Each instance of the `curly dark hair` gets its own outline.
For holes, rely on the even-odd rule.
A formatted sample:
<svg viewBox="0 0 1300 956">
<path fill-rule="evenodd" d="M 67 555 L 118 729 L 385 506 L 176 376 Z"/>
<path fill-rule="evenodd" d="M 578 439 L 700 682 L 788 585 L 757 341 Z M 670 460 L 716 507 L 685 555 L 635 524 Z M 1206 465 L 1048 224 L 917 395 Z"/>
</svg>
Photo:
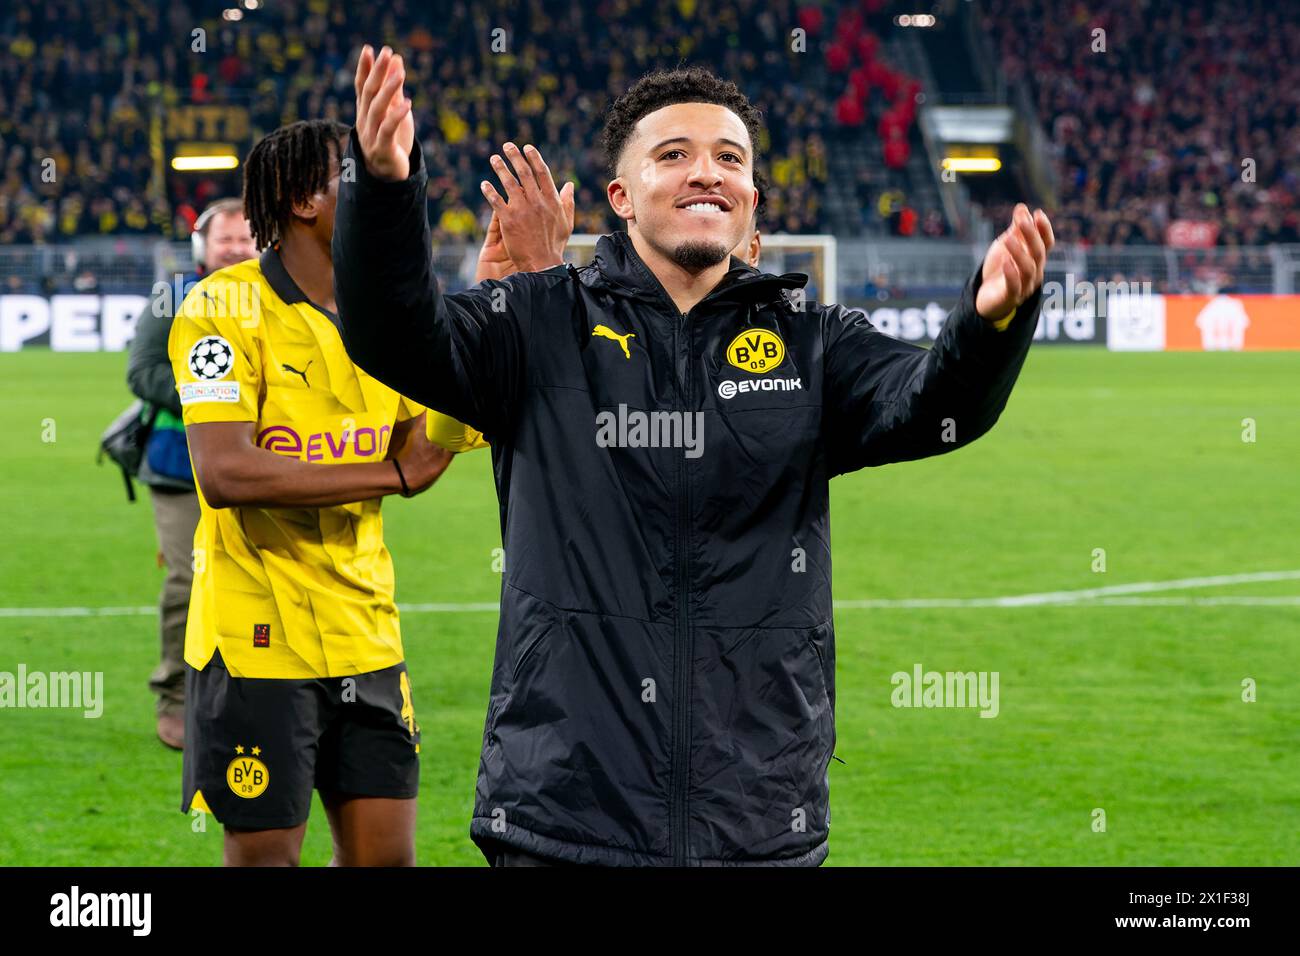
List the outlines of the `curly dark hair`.
<svg viewBox="0 0 1300 956">
<path fill-rule="evenodd" d="M 771 184 L 765 172 L 759 166 L 754 166 L 753 173 L 753 181 L 758 193 L 758 199 L 753 217 L 753 221 L 756 228 L 760 226 L 766 214 L 768 197 Z"/>
<path fill-rule="evenodd" d="M 292 205 L 327 187 L 333 160 L 340 160 L 350 128 L 334 121 L 311 120 L 296 122 L 282 127 L 265 136 L 255 144 L 245 160 L 243 198 L 245 211 L 256 246 L 260 250 L 281 240 L 292 215 Z"/>
<path fill-rule="evenodd" d="M 750 160 L 756 163 L 763 116 L 733 82 L 724 80 L 702 67 L 688 67 L 671 70 L 659 70 L 644 75 L 625 93 L 616 99 L 608 110 L 600 141 L 610 176 L 617 176 L 618 161 L 638 121 L 645 116 L 666 106 L 684 103 L 707 103 L 721 105 L 731 110 L 744 124 L 749 134 L 754 154 Z"/>
</svg>

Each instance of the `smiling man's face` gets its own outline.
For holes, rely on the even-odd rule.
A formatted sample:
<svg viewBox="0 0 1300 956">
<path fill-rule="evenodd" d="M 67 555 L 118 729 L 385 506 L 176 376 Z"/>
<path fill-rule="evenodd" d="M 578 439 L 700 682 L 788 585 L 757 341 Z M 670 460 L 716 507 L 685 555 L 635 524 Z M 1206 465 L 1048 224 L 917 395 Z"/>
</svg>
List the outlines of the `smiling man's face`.
<svg viewBox="0 0 1300 956">
<path fill-rule="evenodd" d="M 727 107 L 708 103 L 684 103 L 663 107 L 640 119 L 619 160 L 618 177 L 609 184 L 608 195 L 613 210 L 656 252 L 690 272 L 698 272 L 721 263 L 748 233 L 758 195 L 753 183 L 752 143 L 743 121 Z"/>
</svg>

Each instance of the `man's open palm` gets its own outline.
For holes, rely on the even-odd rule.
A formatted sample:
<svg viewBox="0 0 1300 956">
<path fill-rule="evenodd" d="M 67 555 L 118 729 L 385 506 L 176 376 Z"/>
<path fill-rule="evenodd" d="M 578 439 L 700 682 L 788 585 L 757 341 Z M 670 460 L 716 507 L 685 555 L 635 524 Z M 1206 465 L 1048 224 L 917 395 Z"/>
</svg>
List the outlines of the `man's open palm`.
<svg viewBox="0 0 1300 956">
<path fill-rule="evenodd" d="M 557 190 L 551 172 L 538 150 L 530 144 L 520 150 L 514 143 L 506 142 L 502 151 L 510 165 L 498 154 L 491 155 L 490 162 L 506 193 L 506 199 L 485 179 L 480 185 L 493 211 L 487 239 L 479 260 L 482 265 L 484 255 L 507 260 L 513 267 L 509 271 L 538 271 L 559 263 L 574 227 L 575 206 L 573 185 L 570 181 Z M 501 251 L 492 247 L 494 238 L 499 239 Z"/>
<path fill-rule="evenodd" d="M 478 258 L 474 280 L 475 284 L 486 279 L 500 279 L 519 271 L 511 259 L 502 236 L 499 219 L 494 211 L 491 216 L 487 233 Z"/>
<path fill-rule="evenodd" d="M 355 76 L 356 103 L 356 130 L 366 168 L 373 177 L 388 181 L 406 180 L 410 173 L 410 156 L 414 142 L 414 124 L 410 101 L 403 93 L 405 72 L 402 58 L 385 45 L 376 59 L 372 46 L 365 45 L 360 55 Z"/>
</svg>

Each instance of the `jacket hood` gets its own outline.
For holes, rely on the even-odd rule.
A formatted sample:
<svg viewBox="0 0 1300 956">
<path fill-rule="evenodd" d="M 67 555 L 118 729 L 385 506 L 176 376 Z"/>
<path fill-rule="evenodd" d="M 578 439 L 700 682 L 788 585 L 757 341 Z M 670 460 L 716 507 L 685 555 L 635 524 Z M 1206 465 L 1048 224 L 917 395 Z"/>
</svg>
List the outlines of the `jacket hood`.
<svg viewBox="0 0 1300 956">
<path fill-rule="evenodd" d="M 600 236 L 593 259 L 589 265 L 571 270 L 585 286 L 625 297 L 658 302 L 671 301 L 661 283 L 636 252 L 629 234 L 619 232 Z M 783 291 L 805 287 L 809 277 L 801 273 L 788 273 L 779 276 L 761 272 L 733 256 L 730 268 L 721 281 L 702 301 L 714 302 L 728 300 L 754 304 L 783 299 Z"/>
</svg>

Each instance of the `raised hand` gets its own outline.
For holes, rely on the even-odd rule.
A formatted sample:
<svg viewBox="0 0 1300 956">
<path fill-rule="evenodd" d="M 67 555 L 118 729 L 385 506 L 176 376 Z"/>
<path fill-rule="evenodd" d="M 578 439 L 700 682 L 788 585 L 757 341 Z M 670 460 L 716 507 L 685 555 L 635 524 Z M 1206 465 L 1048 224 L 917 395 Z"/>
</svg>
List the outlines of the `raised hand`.
<svg viewBox="0 0 1300 956">
<path fill-rule="evenodd" d="M 474 280 L 475 285 L 486 279 L 502 279 L 515 272 L 519 271 L 510 258 L 505 246 L 497 214 L 493 211 L 484 242 L 479 255 Z"/>
<path fill-rule="evenodd" d="M 1054 247 L 1054 235 L 1049 219 L 1041 209 L 1031 216 L 1027 206 L 1021 202 L 1014 208 L 1011 226 L 994 240 L 984 258 L 981 285 L 976 298 L 976 310 L 986 321 L 998 323 L 1042 286 L 1047 253 Z"/>
<path fill-rule="evenodd" d="M 402 91 L 405 75 L 403 59 L 384 46 L 376 59 L 372 46 L 364 45 L 359 58 L 355 77 L 356 103 L 356 130 L 366 168 L 371 175 L 382 180 L 395 181 L 406 179 L 410 173 L 409 157 L 414 143 L 414 125 L 410 101 Z"/>
<path fill-rule="evenodd" d="M 574 195 L 572 182 L 557 191 L 551 172 L 535 147 L 527 144 L 522 151 L 514 143 L 506 143 L 503 150 L 513 169 L 496 153 L 489 160 L 507 192 L 505 200 L 486 179 L 480 186 L 493 210 L 493 220 L 499 228 L 504 249 L 514 271 L 540 271 L 562 262 L 564 249 L 574 228 Z"/>
</svg>

